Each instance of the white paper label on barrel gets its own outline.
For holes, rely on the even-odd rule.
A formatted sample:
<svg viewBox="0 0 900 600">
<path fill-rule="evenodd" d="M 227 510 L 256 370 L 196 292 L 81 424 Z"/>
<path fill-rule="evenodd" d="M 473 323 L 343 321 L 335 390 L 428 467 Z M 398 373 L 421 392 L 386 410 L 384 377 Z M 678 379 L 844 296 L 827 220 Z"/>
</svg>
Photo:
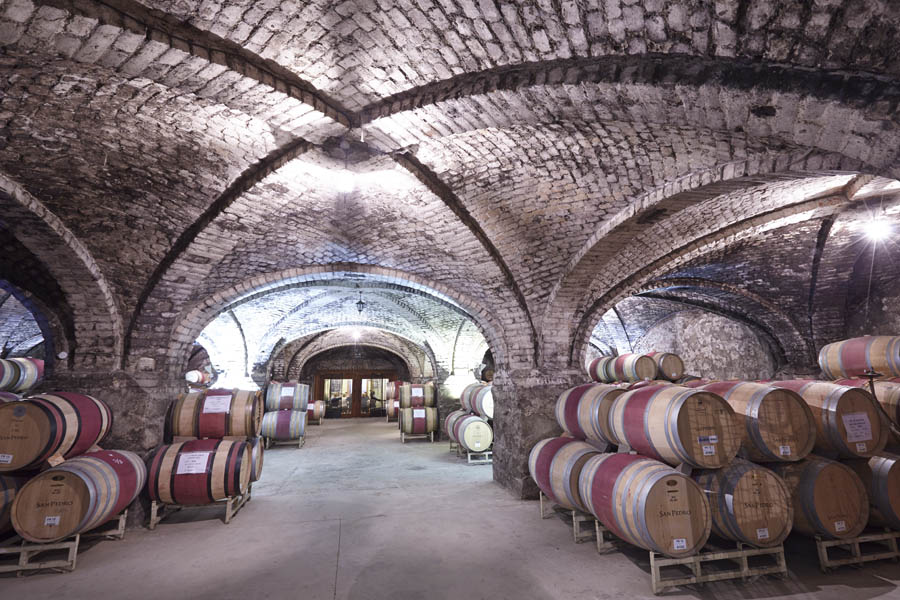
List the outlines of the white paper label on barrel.
<svg viewBox="0 0 900 600">
<path fill-rule="evenodd" d="M 281 398 L 286 398 L 284 397 L 290 398 L 294 397 L 294 387 L 283 387 L 281 391 Z"/>
<path fill-rule="evenodd" d="M 873 439 L 871 425 L 869 419 L 868 414 L 864 412 L 843 414 L 842 419 L 847 435 L 848 442 L 852 443 L 870 440 Z"/>
<path fill-rule="evenodd" d="M 673 541 L 674 550 L 687 550 L 687 543 L 686 538 L 674 538 Z"/>
<path fill-rule="evenodd" d="M 411 396 L 414 397 L 423 397 L 424 395 L 424 389 L 422 388 L 412 388 L 411 391 Z"/>
<path fill-rule="evenodd" d="M 481 447 L 481 443 L 480 441 L 476 441 L 475 440 L 474 445 L 476 448 L 480 448 Z"/>
<path fill-rule="evenodd" d="M 857 452 L 866 452 L 867 450 L 867 445 L 864 443 L 859 442 L 861 443 L 856 443 L 856 448 Z"/>
<path fill-rule="evenodd" d="M 769 532 L 768 528 L 760 528 L 756 530 L 757 538 L 759 540 L 764 540 L 769 539 Z"/>
<path fill-rule="evenodd" d="M 413 412 L 413 417 L 416 418 L 425 418 L 425 413 L 427 412 L 423 409 L 414 409 Z"/>
<path fill-rule="evenodd" d="M 782 445 L 780 446 L 779 447 L 779 451 L 780 455 L 785 456 L 790 455 L 791 453 L 791 446 L 787 445 Z"/>
<path fill-rule="evenodd" d="M 836 521 L 834 524 L 836 533 L 837 532 L 842 532 L 846 530 L 846 522 L 842 520 L 840 521 Z"/>
<path fill-rule="evenodd" d="M 230 413 L 231 396 L 221 395 L 215 396 L 208 396 L 204 402 L 203 413 Z"/>
<path fill-rule="evenodd" d="M 716 444 L 718 441 L 717 435 L 712 435 L 708 436 L 698 436 L 698 442 L 702 444 L 705 443 L 712 444 Z"/>
<path fill-rule="evenodd" d="M 44 526 L 58 526 L 60 522 L 60 516 L 46 516 L 44 520 Z"/>
<path fill-rule="evenodd" d="M 706 456 L 711 456 L 716 454 L 716 450 L 715 446 L 711 445 L 703 445 L 702 447 L 703 455 Z"/>
<path fill-rule="evenodd" d="M 395 400 L 394 399 L 393 404 L 394 408 L 399 408 L 399 401 Z"/>
<path fill-rule="evenodd" d="M 9 464 L 13 461 L 14 455 L 8 454 L 0 454 L 0 464 Z"/>
<path fill-rule="evenodd" d="M 180 475 L 185 474 L 202 474 L 206 473 L 208 463 L 211 452 L 188 452 L 180 455 L 179 462 L 176 474 Z"/>
</svg>

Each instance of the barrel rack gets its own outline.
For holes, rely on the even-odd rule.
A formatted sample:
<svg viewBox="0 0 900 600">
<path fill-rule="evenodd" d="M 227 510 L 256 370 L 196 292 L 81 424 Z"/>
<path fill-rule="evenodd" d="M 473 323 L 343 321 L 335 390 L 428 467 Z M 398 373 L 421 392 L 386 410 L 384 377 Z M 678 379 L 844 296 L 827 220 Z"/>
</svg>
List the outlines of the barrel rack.
<svg viewBox="0 0 900 600">
<path fill-rule="evenodd" d="M 298 449 L 302 448 L 305 444 L 306 436 L 304 435 L 299 438 L 299 441 L 291 440 L 275 440 L 271 438 L 264 438 L 265 442 L 265 449 L 271 448 L 275 446 L 297 446 Z"/>
<path fill-rule="evenodd" d="M 58 542 L 46 543 L 31 543 L 14 536 L 0 544 L 0 573 L 15 572 L 20 578 L 28 571 L 51 570 L 57 572 L 71 572 L 76 568 L 78 550 L 82 540 L 97 539 L 119 540 L 124 539 L 128 511 L 124 510 L 117 518 L 90 531 L 72 536 Z M 13 556 L 18 556 L 17 561 L 10 560 Z M 47 556 L 50 552 L 54 556 Z M 60 557 L 64 554 L 65 558 Z"/>
<path fill-rule="evenodd" d="M 820 567 L 824 574 L 841 566 L 850 565 L 860 565 L 868 562 L 891 559 L 895 561 L 900 560 L 900 550 L 898 550 L 898 540 L 900 540 L 900 531 L 892 531 L 887 529 L 879 533 L 869 532 L 854 538 L 833 540 L 827 540 L 820 537 L 815 538 Z M 843 551 L 843 556 L 832 557 L 829 552 L 833 547 Z"/>
<path fill-rule="evenodd" d="M 245 494 L 229 497 L 225 499 L 206 504 L 192 505 L 169 504 L 156 501 L 151 501 L 151 511 L 148 529 L 154 530 L 160 522 L 170 514 L 185 509 L 217 507 L 225 506 L 224 524 L 229 524 L 231 520 L 251 498 L 252 483 L 248 488 Z"/>
<path fill-rule="evenodd" d="M 421 438 L 430 439 L 431 443 L 434 443 L 434 431 L 428 433 L 422 434 L 411 434 L 405 433 L 401 431 L 401 443 L 406 443 L 406 438 Z"/>
<path fill-rule="evenodd" d="M 467 464 L 472 465 L 493 464 L 493 450 L 492 446 L 481 452 L 473 452 L 463 449 L 461 445 L 450 441 L 450 452 L 456 451 L 457 457 L 465 457 L 467 460 Z"/>
<path fill-rule="evenodd" d="M 769 548 L 758 548 L 735 542 L 736 549 L 719 548 L 708 542 L 702 551 L 692 556 L 677 558 L 671 558 L 652 551 L 648 551 L 651 574 L 651 588 L 654 595 L 658 595 L 666 589 L 686 585 L 728 580 L 744 580 L 763 575 L 787 576 L 787 569 L 783 544 Z M 541 492 L 539 497 L 541 518 L 546 519 L 558 515 L 572 527 L 574 542 L 581 543 L 596 540 L 596 551 L 603 554 L 615 548 L 613 544 L 614 536 L 592 515 L 576 510 L 567 509 L 551 501 Z M 703 565 L 715 563 L 715 567 L 704 574 Z M 732 568 L 725 568 L 722 564 L 727 564 Z"/>
</svg>

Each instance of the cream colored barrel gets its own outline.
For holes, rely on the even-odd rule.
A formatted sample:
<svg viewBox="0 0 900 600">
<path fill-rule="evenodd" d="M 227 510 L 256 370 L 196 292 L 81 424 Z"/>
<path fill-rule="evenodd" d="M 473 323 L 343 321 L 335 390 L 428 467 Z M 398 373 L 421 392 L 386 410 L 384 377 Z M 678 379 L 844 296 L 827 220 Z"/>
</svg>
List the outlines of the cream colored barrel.
<svg viewBox="0 0 900 600">
<path fill-rule="evenodd" d="M 876 399 L 895 426 L 900 427 L 900 381 L 875 381 L 874 386 Z M 841 379 L 834 382 L 836 384 L 862 388 L 866 390 L 870 390 L 869 382 L 865 379 Z M 886 433 L 888 440 L 887 445 L 894 448 L 900 448 L 900 437 L 892 433 L 889 427 Z"/>
<path fill-rule="evenodd" d="M 11 391 L 22 393 L 26 392 L 35 386 L 43 378 L 44 368 L 44 361 L 39 359 L 27 358 L 13 358 L 8 361 L 15 363 L 19 369 L 19 377 L 15 386 Z"/>
<path fill-rule="evenodd" d="M 589 512 L 582 499 L 578 487 L 581 470 L 591 456 L 599 454 L 596 448 L 584 442 L 576 441 L 561 448 L 557 451 L 550 464 L 550 483 L 553 494 L 559 504 L 566 508 Z"/>
<path fill-rule="evenodd" d="M 869 500 L 864 484 L 858 475 L 847 466 L 838 462 L 811 455 L 800 462 L 772 464 L 773 469 L 784 481 L 791 493 L 794 520 L 793 529 L 806 535 L 838 539 L 853 538 L 860 534 L 867 524 L 869 516 Z"/>
<path fill-rule="evenodd" d="M 695 471 L 692 476 L 706 494 L 711 510 L 712 532 L 720 537 L 759 547 L 770 547 L 780 545 L 792 529 L 793 511 L 790 492 L 782 479 L 771 470 L 742 459 L 736 459 L 731 464 L 720 469 Z"/>
<path fill-rule="evenodd" d="M 867 491 L 870 504 L 870 524 L 879 527 L 889 527 L 895 530 L 900 530 L 900 455 L 883 452 L 878 455 L 867 459 L 848 460 L 844 463 L 853 470 L 861 479 Z"/>
<path fill-rule="evenodd" d="M 494 406 L 492 388 L 492 384 L 475 383 L 467 386 L 461 394 L 460 399 L 461 404 L 464 410 L 474 413 L 487 418 L 493 418 Z"/>
<path fill-rule="evenodd" d="M 819 354 L 819 364 L 826 378 L 833 379 L 862 376 L 866 371 L 873 370 L 885 376 L 900 376 L 900 336 L 863 336 L 828 344 L 822 347 Z"/>
<path fill-rule="evenodd" d="M 731 406 L 742 423 L 741 455 L 753 461 L 764 462 L 801 460 L 812 451 L 816 437 L 816 421 L 812 411 L 802 397 L 791 390 L 758 383 L 733 381 L 729 382 L 716 382 L 704 385 L 702 389 L 719 395 Z"/>
<path fill-rule="evenodd" d="M 684 364 L 679 355 L 673 353 L 652 351 L 645 354 L 653 359 L 657 366 L 656 378 L 672 381 L 678 381 L 684 374 Z"/>
<path fill-rule="evenodd" d="M 400 408 L 431 407 L 435 407 L 435 395 L 433 383 L 423 384 L 414 384 L 404 383 L 400 388 Z"/>
<path fill-rule="evenodd" d="M 677 558 L 695 554 L 703 548 L 711 532 L 710 506 L 704 493 L 692 479 L 662 463 L 642 456 L 623 453 L 592 455 L 582 467 L 579 478 L 579 492 L 584 504 L 595 517 L 616 536 L 635 546 Z"/>
<path fill-rule="evenodd" d="M 493 440 L 493 433 L 489 424 L 481 417 L 473 415 L 465 415 L 455 422 L 454 426 L 455 432 L 455 437 L 462 448 L 470 452 L 485 452 L 491 447 Z"/>
<path fill-rule="evenodd" d="M 639 453 L 674 466 L 682 464 L 700 468 L 718 468 L 729 464 L 740 448 L 741 435 L 733 409 L 718 395 L 699 389 L 692 389 L 674 385 L 644 387 L 626 392 L 615 399 L 610 412 L 610 430 L 618 445 L 625 444 Z"/>
<path fill-rule="evenodd" d="M 578 439 L 591 439 L 604 443 L 614 443 L 612 433 L 609 426 L 609 414 L 614 400 L 625 391 L 610 384 L 591 383 L 574 387 L 563 392 L 557 400 L 555 411 L 557 421 L 565 432 Z"/>
<path fill-rule="evenodd" d="M 828 382 L 804 380 L 772 381 L 771 385 L 792 390 L 801 395 L 812 411 L 816 422 L 816 433 L 815 452 L 821 455 L 848 458 L 870 457 L 883 450 L 888 439 L 888 432 L 884 431 L 885 424 L 874 399 L 866 389 L 838 385 Z"/>
<path fill-rule="evenodd" d="M 206 390 L 195 390 L 179 396 L 169 407 L 166 420 L 166 439 L 185 438 L 249 439 L 259 436 L 263 411 L 263 404 L 259 392 L 255 391 L 231 389 L 210 389 Z"/>
</svg>

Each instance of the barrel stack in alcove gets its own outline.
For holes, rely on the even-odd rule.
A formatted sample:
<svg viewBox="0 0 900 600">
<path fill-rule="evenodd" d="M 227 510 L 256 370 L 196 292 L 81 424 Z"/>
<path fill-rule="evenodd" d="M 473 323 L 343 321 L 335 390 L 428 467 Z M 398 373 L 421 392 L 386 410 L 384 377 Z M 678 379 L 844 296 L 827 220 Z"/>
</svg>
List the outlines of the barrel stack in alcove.
<svg viewBox="0 0 900 600">
<path fill-rule="evenodd" d="M 444 421 L 444 430 L 452 444 L 458 444 L 460 449 L 469 453 L 477 454 L 492 450 L 493 438 L 492 422 L 494 414 L 494 404 L 492 383 L 484 382 L 478 382 L 467 385 L 460 394 L 461 409 L 449 413 Z"/>
<path fill-rule="evenodd" d="M 436 405 L 436 391 L 433 381 L 422 384 L 403 383 L 399 387 L 399 402 L 398 423 L 402 442 L 408 435 L 431 435 L 439 429 L 439 417 Z"/>
<path fill-rule="evenodd" d="M 309 385 L 297 382 L 270 382 L 266 390 L 265 413 L 262 418 L 262 434 L 269 444 L 276 442 L 300 442 L 305 435 L 307 422 L 309 417 Z"/>
</svg>

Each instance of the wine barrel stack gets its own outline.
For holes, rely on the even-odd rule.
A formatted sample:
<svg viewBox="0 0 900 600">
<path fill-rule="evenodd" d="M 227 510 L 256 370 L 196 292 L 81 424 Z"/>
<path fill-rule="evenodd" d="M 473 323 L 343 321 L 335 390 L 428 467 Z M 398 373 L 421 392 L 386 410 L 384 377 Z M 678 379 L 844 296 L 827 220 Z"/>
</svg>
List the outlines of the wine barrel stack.
<svg viewBox="0 0 900 600">
<path fill-rule="evenodd" d="M 261 434 L 270 442 L 289 442 L 300 441 L 305 435 L 308 422 L 311 416 L 316 414 L 316 403 L 309 403 L 310 393 L 309 385 L 296 382 L 270 382 L 266 390 L 265 413 L 262 417 Z M 324 416 L 324 401 L 319 406 L 319 415 Z"/>
<path fill-rule="evenodd" d="M 491 383 L 479 382 L 466 386 L 461 393 L 460 397 L 461 409 L 451 412 L 444 421 L 444 430 L 451 443 L 457 445 L 459 450 L 470 454 L 482 454 L 493 451 L 493 431 L 492 422 L 494 414 L 494 401 Z"/>
<path fill-rule="evenodd" d="M 164 444 L 154 451 L 147 486 L 152 499 L 162 503 L 199 504 L 221 500 L 226 497 L 219 497 L 203 502 L 195 502 L 190 494 L 173 502 L 173 496 L 154 494 L 153 485 L 159 486 L 158 477 L 170 477 L 169 482 L 161 485 L 164 490 L 177 480 L 198 481 L 201 474 L 197 471 L 201 453 L 209 453 L 207 445 L 222 442 L 241 456 L 232 463 L 241 466 L 245 460 L 250 478 L 246 486 L 231 485 L 229 491 L 239 490 L 235 495 L 242 495 L 248 490 L 247 486 L 261 477 L 265 447 L 263 436 L 266 416 L 271 413 L 264 413 L 265 402 L 260 391 L 220 389 L 195 389 L 179 395 L 168 407 L 164 429 Z M 183 460 L 177 455 L 171 462 L 160 462 L 154 471 L 154 461 L 173 447 L 191 455 Z M 211 460 L 204 464 L 210 470 L 203 477 L 219 476 L 214 472 L 215 461 Z M 208 498 L 217 488 L 210 483 Z M 160 473 L 160 468 L 170 469 L 163 474 Z M 235 475 L 229 466 L 229 477 Z"/>
<path fill-rule="evenodd" d="M 0 404 L 0 540 L 17 533 L 24 541 L 38 544 L 56 542 L 99 527 L 116 518 L 133 502 L 144 487 L 147 475 L 146 466 L 139 456 L 126 450 L 105 450 L 100 447 L 113 425 L 113 415 L 108 405 L 99 399 L 75 392 L 55 392 L 30 396 L 20 400 L 6 398 Z M 38 381 L 42 375 L 42 365 L 38 374 L 27 375 L 27 381 Z"/>
<path fill-rule="evenodd" d="M 389 381 L 385 390 L 385 402 L 386 418 L 387 422 L 399 420 L 400 410 L 400 398 L 402 386 L 409 384 L 401 381 Z"/>
<path fill-rule="evenodd" d="M 439 414 L 437 406 L 437 391 L 433 382 L 418 384 L 399 382 L 389 382 L 386 395 L 386 407 L 387 421 L 391 421 L 396 414 L 401 441 L 405 441 L 407 436 L 428 436 L 433 443 L 435 432 L 439 432 L 440 426 Z"/>
<path fill-rule="evenodd" d="M 6 392 L 18 394 L 26 393 L 33 388 L 44 378 L 44 360 L 32 358 L 12 358 L 10 359 L 0 359 L 0 392 Z"/>
</svg>

